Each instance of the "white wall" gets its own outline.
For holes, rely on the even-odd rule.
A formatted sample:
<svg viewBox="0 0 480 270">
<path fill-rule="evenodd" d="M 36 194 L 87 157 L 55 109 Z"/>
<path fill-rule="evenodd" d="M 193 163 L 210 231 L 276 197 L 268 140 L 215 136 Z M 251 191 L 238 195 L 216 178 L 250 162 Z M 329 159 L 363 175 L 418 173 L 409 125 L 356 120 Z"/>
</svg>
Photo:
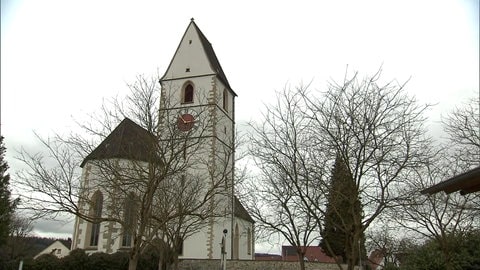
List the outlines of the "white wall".
<svg viewBox="0 0 480 270">
<path fill-rule="evenodd" d="M 64 257 L 68 255 L 70 251 L 70 249 L 64 245 L 59 241 L 55 241 L 49 246 L 34 257 L 34 259 L 44 254 L 50 254 L 54 255 L 59 258 L 60 258 Z"/>
</svg>

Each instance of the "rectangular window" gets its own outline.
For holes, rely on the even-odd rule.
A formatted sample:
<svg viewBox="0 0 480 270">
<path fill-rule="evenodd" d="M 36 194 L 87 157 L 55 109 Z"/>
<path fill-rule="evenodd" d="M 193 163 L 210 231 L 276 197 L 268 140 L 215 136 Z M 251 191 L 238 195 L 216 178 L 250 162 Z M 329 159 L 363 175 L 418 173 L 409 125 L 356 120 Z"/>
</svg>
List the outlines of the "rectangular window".
<svg viewBox="0 0 480 270">
<path fill-rule="evenodd" d="M 226 112 L 228 109 L 228 93 L 226 89 L 224 89 L 223 94 L 223 108 Z"/>
<path fill-rule="evenodd" d="M 124 204 L 124 219 L 123 230 L 122 243 L 122 247 L 131 247 L 132 245 L 133 234 L 136 227 L 136 209 L 137 211 L 136 203 L 136 199 L 135 195 L 132 191 L 125 199 Z"/>
<path fill-rule="evenodd" d="M 90 208 L 90 213 L 95 219 L 99 219 L 101 217 L 103 206 L 103 196 L 101 192 L 100 191 L 96 191 L 93 196 L 92 198 L 93 204 L 91 210 Z M 90 223 L 89 225 L 91 230 L 90 231 L 90 246 L 95 247 L 93 246 L 98 246 L 98 241 L 100 233 L 101 224 L 98 220 L 96 223 Z"/>
<path fill-rule="evenodd" d="M 132 236 L 130 232 L 124 231 L 122 241 L 122 246 L 125 247 L 131 247 L 132 240 Z"/>
<path fill-rule="evenodd" d="M 91 229 L 90 246 L 98 246 L 98 242 L 100 230 L 100 223 L 93 223 L 91 227 L 92 231 Z"/>
</svg>

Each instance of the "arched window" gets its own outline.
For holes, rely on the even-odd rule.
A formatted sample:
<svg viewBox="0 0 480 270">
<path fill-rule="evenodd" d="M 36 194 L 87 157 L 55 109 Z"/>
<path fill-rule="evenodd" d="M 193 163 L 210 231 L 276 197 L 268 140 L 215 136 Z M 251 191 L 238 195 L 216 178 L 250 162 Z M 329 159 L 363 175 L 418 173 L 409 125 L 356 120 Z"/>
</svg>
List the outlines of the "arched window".
<svg viewBox="0 0 480 270">
<path fill-rule="evenodd" d="M 251 255 L 252 251 L 252 236 L 251 231 L 249 226 L 247 229 L 247 254 L 250 255 Z"/>
<path fill-rule="evenodd" d="M 90 238 L 90 246 L 97 246 L 99 237 L 101 224 L 99 221 L 95 221 L 95 219 L 97 219 L 101 218 L 102 211 L 103 205 L 103 196 L 101 192 L 100 191 L 96 191 L 92 197 L 92 204 L 90 210 L 90 215 L 93 219 L 95 223 L 91 223 Z"/>
<path fill-rule="evenodd" d="M 226 112 L 228 109 L 228 93 L 226 89 L 224 89 L 223 92 L 223 108 Z"/>
<path fill-rule="evenodd" d="M 182 103 L 191 103 L 193 102 L 194 92 L 194 88 L 192 84 L 191 83 L 187 83 L 183 90 Z"/>
<path fill-rule="evenodd" d="M 136 228 L 136 209 L 137 209 L 136 205 L 135 196 L 133 192 L 129 194 L 125 200 L 124 205 L 124 223 L 122 237 L 122 246 L 125 247 L 131 247 L 132 243 L 132 241 L 133 233 Z"/>
</svg>

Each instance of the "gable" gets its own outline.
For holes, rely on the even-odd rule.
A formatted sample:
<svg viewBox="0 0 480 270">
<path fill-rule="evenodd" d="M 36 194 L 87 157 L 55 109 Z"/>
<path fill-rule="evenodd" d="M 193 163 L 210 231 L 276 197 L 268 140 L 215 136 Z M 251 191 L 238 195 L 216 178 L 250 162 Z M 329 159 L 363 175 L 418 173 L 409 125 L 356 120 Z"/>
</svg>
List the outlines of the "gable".
<svg viewBox="0 0 480 270">
<path fill-rule="evenodd" d="M 69 247 L 72 243 L 62 240 L 56 240 L 51 244 L 36 255 L 34 256 L 34 260 L 35 259 L 44 254 L 50 254 L 54 255 L 58 257 L 63 257 L 69 254 L 70 248 L 67 247 L 67 244 Z M 60 252 L 57 251 L 61 250 L 60 251 Z"/>
<path fill-rule="evenodd" d="M 184 34 L 178 47 L 165 73 L 161 79 L 161 81 L 165 81 L 184 78 L 214 75 L 236 96 L 235 92 L 231 88 L 229 83 L 211 44 L 192 19 Z"/>
</svg>

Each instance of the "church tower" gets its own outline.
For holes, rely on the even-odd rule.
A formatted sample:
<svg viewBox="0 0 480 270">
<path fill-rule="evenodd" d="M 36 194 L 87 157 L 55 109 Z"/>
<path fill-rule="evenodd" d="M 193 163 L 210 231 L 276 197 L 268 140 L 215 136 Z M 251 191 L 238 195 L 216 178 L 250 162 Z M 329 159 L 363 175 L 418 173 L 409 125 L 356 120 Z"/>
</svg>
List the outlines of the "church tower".
<svg viewBox="0 0 480 270">
<path fill-rule="evenodd" d="M 253 229 L 253 220 L 234 194 L 235 112 L 235 94 L 228 81 L 210 43 L 192 19 L 186 30 L 174 55 L 164 75 L 160 80 L 161 89 L 158 130 L 154 131 L 127 118 L 122 121 L 82 162 L 81 191 L 79 195 L 79 214 L 75 222 L 72 247 L 84 249 L 88 253 L 102 252 L 111 253 L 130 250 L 147 238 L 158 245 L 167 244 L 174 248 L 181 259 L 235 259 L 254 260 Z M 173 235 L 166 244 L 167 235 Z"/>
<path fill-rule="evenodd" d="M 212 211 L 218 212 L 218 217 L 211 218 L 206 230 L 193 236 L 185 241 L 184 246 L 196 246 L 195 250 L 184 249 L 183 257 L 192 258 L 219 258 L 224 229 L 227 233 L 224 242 L 227 258 L 234 258 L 239 256 L 234 247 L 234 215 L 233 210 L 235 206 L 234 189 L 234 139 L 235 134 L 234 109 L 234 100 L 237 95 L 232 89 L 210 43 L 192 19 L 186 30 L 174 55 L 164 75 L 160 80 L 161 88 L 160 123 L 162 128 L 171 123 L 177 123 L 178 130 L 197 140 L 201 136 L 202 146 L 192 150 L 186 149 L 192 163 L 190 171 L 203 172 L 204 184 L 207 190 L 213 184 L 224 183 L 218 188 L 224 190 L 213 198 Z"/>
</svg>

